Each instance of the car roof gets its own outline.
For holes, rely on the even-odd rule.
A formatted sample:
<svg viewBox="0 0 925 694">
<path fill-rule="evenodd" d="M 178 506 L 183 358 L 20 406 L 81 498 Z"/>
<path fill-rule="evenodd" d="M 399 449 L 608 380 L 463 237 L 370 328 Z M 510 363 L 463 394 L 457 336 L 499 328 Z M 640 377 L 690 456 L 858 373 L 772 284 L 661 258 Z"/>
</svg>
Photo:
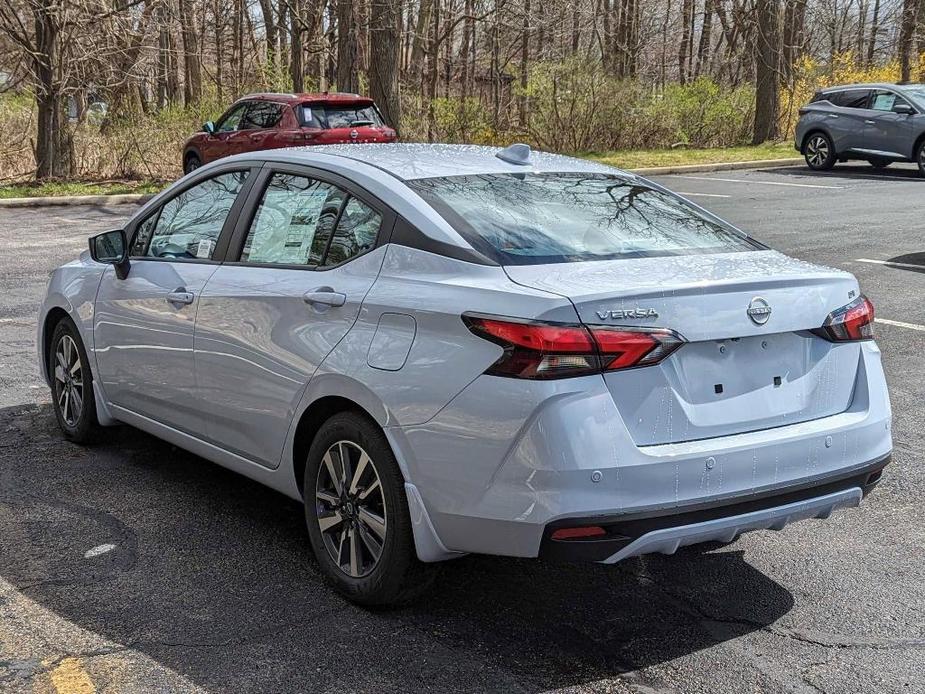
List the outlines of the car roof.
<svg viewBox="0 0 925 694">
<path fill-rule="evenodd" d="M 361 144 L 340 144 L 268 150 L 259 154 L 269 160 L 308 164 L 317 161 L 319 155 L 337 157 L 367 164 L 404 181 L 435 177 L 503 173 L 543 173 L 547 172 L 600 173 L 614 174 L 633 179 L 634 175 L 620 169 L 584 159 L 538 151 L 531 152 L 529 165 L 509 163 L 495 156 L 503 149 L 496 147 L 471 145 L 424 143 L 365 143 Z M 258 153 L 250 153 L 251 158 Z"/>
<path fill-rule="evenodd" d="M 884 83 L 867 83 L 847 84 L 828 87 L 819 90 L 820 92 L 825 93 L 838 90 L 855 89 L 894 89 L 912 86 L 908 84 Z"/>
<path fill-rule="evenodd" d="M 373 99 L 353 93 L 322 92 L 320 93 L 253 93 L 241 97 L 236 101 L 260 100 L 291 104 L 307 103 L 342 104 L 348 103 L 353 104 L 359 103 L 366 104 L 373 104 Z"/>
</svg>

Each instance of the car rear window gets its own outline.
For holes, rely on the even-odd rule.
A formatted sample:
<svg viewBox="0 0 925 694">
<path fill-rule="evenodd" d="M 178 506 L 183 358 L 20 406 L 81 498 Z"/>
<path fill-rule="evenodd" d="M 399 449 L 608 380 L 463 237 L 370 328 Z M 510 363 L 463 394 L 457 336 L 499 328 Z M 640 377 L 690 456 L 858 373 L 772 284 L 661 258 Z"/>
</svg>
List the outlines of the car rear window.
<svg viewBox="0 0 925 694">
<path fill-rule="evenodd" d="M 408 181 L 408 185 L 433 207 L 478 250 L 502 264 L 536 264 L 664 255 L 683 255 L 758 250 L 764 247 L 732 227 L 674 195 L 636 180 L 606 174 L 570 173 L 489 174 L 431 178 Z"/>
<path fill-rule="evenodd" d="M 301 124 L 306 127 L 314 127 L 326 129 L 371 126 L 379 127 L 384 124 L 374 104 L 339 105 L 303 104 L 299 106 L 298 111 Z"/>
</svg>

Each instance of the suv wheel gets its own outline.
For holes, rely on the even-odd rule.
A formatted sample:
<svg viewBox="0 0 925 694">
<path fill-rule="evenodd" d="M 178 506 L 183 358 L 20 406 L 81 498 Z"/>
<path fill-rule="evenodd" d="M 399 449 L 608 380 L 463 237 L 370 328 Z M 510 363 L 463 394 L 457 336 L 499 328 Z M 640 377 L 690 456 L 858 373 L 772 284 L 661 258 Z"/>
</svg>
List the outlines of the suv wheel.
<svg viewBox="0 0 925 694">
<path fill-rule="evenodd" d="M 876 169 L 884 169 L 889 166 L 892 162 L 891 160 L 883 158 L 871 158 L 869 161 L 870 165 Z"/>
<path fill-rule="evenodd" d="M 804 147 L 804 155 L 807 165 L 814 170 L 829 170 L 834 166 L 836 159 L 833 145 L 829 137 L 823 133 L 816 132 L 809 136 Z"/>
<path fill-rule="evenodd" d="M 309 450 L 304 479 L 305 514 L 311 544 L 324 575 L 334 588 L 353 602 L 365 605 L 399 604 L 411 600 L 430 585 L 433 572 L 431 566 L 420 562 L 416 555 L 402 476 L 386 438 L 377 425 L 358 413 L 344 412 L 334 416 L 322 425 Z"/>
<path fill-rule="evenodd" d="M 184 174 L 188 174 L 202 166 L 202 163 L 200 159 L 195 153 L 191 153 L 185 158 L 184 163 L 183 170 Z"/>
<path fill-rule="evenodd" d="M 919 143 L 916 152 L 915 161 L 918 166 L 921 175 L 925 176 L 925 139 Z"/>
<path fill-rule="evenodd" d="M 65 437 L 70 440 L 79 443 L 88 443 L 97 439 L 101 430 L 96 415 L 95 399 L 92 384 L 92 375 L 85 350 L 75 325 L 69 318 L 64 318 L 55 327 L 48 356 L 52 380 L 53 406 L 58 423 Z"/>
</svg>

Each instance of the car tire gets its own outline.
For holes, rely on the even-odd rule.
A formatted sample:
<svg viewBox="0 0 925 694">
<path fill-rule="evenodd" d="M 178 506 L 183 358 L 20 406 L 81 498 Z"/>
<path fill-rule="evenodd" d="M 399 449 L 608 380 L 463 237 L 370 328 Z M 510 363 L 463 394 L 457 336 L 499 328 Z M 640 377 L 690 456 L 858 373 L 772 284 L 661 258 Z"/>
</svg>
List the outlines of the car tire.
<svg viewBox="0 0 925 694">
<path fill-rule="evenodd" d="M 202 162 L 198 155 L 191 153 L 185 157 L 183 167 L 183 173 L 188 174 L 202 166 Z"/>
<path fill-rule="evenodd" d="M 837 159 L 832 141 L 825 133 L 819 132 L 815 132 L 810 134 L 806 139 L 803 150 L 805 160 L 810 169 L 819 171 L 830 170 L 834 165 Z"/>
<path fill-rule="evenodd" d="M 915 161 L 919 169 L 921 175 L 925 177 L 925 139 L 923 139 L 917 146 L 915 154 Z"/>
<path fill-rule="evenodd" d="M 305 516 L 311 544 L 325 579 L 351 602 L 366 606 L 403 605 L 419 596 L 433 581 L 435 568 L 417 559 L 402 475 L 390 446 L 381 429 L 367 417 L 357 412 L 343 412 L 333 416 L 322 425 L 310 446 L 305 467 L 304 484 Z M 348 460 L 345 472 L 342 461 Z"/>
<path fill-rule="evenodd" d="M 48 354 L 48 362 L 50 370 L 53 406 L 56 418 L 65 438 L 76 443 L 91 443 L 99 439 L 102 429 L 97 418 L 92 374 L 86 352 L 76 326 L 70 318 L 63 318 L 54 328 Z"/>
<path fill-rule="evenodd" d="M 880 170 L 887 168 L 892 162 L 891 160 L 883 158 L 872 158 L 868 161 L 873 168 Z"/>
</svg>

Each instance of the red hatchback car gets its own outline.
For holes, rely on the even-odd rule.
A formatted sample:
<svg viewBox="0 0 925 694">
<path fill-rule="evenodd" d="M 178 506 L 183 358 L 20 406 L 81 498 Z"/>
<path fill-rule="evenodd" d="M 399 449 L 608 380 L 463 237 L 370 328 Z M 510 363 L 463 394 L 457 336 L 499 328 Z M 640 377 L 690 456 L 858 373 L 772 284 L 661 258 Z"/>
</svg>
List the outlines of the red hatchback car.
<svg viewBox="0 0 925 694">
<path fill-rule="evenodd" d="M 248 95 L 238 100 L 214 123 L 210 121 L 204 124 L 203 130 L 188 139 L 183 150 L 183 170 L 186 174 L 204 164 L 225 156 L 250 151 L 292 146 L 346 143 L 392 142 L 396 141 L 396 131 L 386 125 L 373 100 L 355 94 L 333 93 L 311 94 L 281 94 L 267 93 Z"/>
</svg>

